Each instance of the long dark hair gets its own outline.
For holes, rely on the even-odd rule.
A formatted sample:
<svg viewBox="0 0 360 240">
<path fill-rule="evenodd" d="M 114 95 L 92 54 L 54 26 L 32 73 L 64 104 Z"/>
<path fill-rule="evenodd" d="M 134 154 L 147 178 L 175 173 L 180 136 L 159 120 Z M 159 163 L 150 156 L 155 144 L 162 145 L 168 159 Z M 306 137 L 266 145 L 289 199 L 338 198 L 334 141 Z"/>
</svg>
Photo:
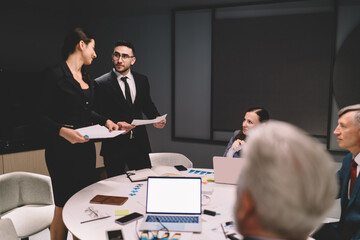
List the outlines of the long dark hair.
<svg viewBox="0 0 360 240">
<path fill-rule="evenodd" d="M 267 110 L 261 107 L 251 107 L 253 108 L 249 108 L 246 112 L 253 112 L 257 114 L 259 118 L 259 121 L 262 122 L 269 120 L 269 114 Z M 234 141 L 238 139 L 241 140 L 245 140 L 246 136 L 243 132 L 242 128 L 236 136 L 234 140 Z"/>
<path fill-rule="evenodd" d="M 87 45 L 90 41 L 95 39 L 93 34 L 90 33 L 82 28 L 78 27 L 69 31 L 65 37 L 63 45 L 61 50 L 63 61 L 67 60 L 70 54 L 74 53 L 77 45 L 82 39 Z M 83 76 L 83 80 L 89 84 L 90 78 L 88 74 L 85 70 L 83 66 L 81 70 Z"/>
<path fill-rule="evenodd" d="M 94 40 L 94 36 L 90 33 L 83 29 L 79 27 L 77 27 L 68 32 L 68 33 L 65 38 L 64 41 L 62 48 L 62 56 L 63 60 L 67 60 L 70 54 L 74 52 L 76 48 L 76 46 L 81 40 L 85 42 L 87 45 L 93 38 Z"/>
</svg>

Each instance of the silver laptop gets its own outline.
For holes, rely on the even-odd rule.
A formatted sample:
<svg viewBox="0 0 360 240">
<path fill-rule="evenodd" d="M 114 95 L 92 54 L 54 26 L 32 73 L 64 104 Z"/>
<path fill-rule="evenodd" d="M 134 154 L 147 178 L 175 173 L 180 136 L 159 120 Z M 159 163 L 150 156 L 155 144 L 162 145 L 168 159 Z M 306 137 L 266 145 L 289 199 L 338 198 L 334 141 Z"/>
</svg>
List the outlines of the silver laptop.
<svg viewBox="0 0 360 240">
<path fill-rule="evenodd" d="M 244 166 L 246 161 L 242 158 L 222 157 L 218 156 L 214 156 L 213 159 L 214 179 L 216 183 L 233 184 L 237 184 L 240 173 Z"/>
<path fill-rule="evenodd" d="M 149 177 L 147 181 L 146 213 L 139 230 L 163 230 L 174 231 L 197 232 L 201 232 L 202 227 L 201 218 L 202 201 L 201 196 L 201 192 L 202 182 L 200 177 Z"/>
</svg>

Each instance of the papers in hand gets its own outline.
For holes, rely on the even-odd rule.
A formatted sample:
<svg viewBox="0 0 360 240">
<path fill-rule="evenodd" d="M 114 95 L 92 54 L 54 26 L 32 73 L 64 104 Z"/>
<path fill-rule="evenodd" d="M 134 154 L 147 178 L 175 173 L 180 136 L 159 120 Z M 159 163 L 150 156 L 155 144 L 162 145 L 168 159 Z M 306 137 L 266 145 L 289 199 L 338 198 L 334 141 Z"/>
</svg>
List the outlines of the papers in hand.
<svg viewBox="0 0 360 240">
<path fill-rule="evenodd" d="M 165 114 L 157 118 L 150 120 L 134 119 L 131 124 L 131 125 L 135 125 L 136 126 L 150 124 L 157 123 L 161 121 L 166 119 L 167 114 Z"/>
<path fill-rule="evenodd" d="M 98 124 L 92 126 L 75 129 L 77 131 L 82 135 L 85 137 L 92 139 L 113 138 L 125 132 L 124 130 L 115 131 L 109 132 L 109 130 L 105 127 Z"/>
</svg>

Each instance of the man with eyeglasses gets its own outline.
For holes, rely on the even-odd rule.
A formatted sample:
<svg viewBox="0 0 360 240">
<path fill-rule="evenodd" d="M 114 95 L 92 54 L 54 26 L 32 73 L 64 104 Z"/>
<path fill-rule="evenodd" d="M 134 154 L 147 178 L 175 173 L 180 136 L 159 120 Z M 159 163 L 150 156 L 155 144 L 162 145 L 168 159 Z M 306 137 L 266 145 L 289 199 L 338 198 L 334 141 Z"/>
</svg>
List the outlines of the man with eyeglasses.
<svg viewBox="0 0 360 240">
<path fill-rule="evenodd" d="M 131 70 L 131 66 L 135 63 L 136 59 L 134 46 L 129 41 L 121 40 L 116 43 L 112 55 L 113 69 L 109 72 L 95 79 L 96 108 L 98 112 L 117 122 L 124 121 L 131 123 L 133 119 L 142 119 L 144 113 L 149 120 L 160 116 L 158 111 L 150 96 L 149 82 L 147 77 Z M 110 177 L 125 173 L 126 164 L 129 170 L 135 170 L 151 167 L 150 159 L 148 154 L 151 150 L 150 144 L 145 125 L 134 128 L 125 135 L 121 135 L 115 138 L 102 140 L 101 154 L 104 158 L 104 162 L 108 178 Z M 158 123 L 152 125 L 157 128 L 163 128 L 166 123 L 166 119 Z"/>
</svg>

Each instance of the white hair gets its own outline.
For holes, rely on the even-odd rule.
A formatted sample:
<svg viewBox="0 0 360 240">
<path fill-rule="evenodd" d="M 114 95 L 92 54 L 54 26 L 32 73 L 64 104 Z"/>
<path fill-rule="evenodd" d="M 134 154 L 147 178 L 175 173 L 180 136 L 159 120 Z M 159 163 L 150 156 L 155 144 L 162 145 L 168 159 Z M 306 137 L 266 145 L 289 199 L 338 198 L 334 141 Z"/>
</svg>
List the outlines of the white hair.
<svg viewBox="0 0 360 240">
<path fill-rule="evenodd" d="M 240 177 L 239 184 L 239 195 L 244 187 L 249 191 L 256 206 L 256 212 L 262 227 L 268 231 L 275 233 L 290 239 L 306 239 L 309 235 L 321 222 L 324 216 L 333 203 L 338 191 L 338 186 L 333 161 L 331 157 L 320 143 L 298 128 L 284 122 L 271 120 L 250 130 L 243 152 L 243 156 L 247 161 L 245 168 Z"/>
<path fill-rule="evenodd" d="M 355 111 L 354 117 L 353 118 L 353 122 L 356 128 L 360 129 L 360 104 L 353 104 L 355 105 L 350 105 L 342 108 L 342 109 L 339 110 L 338 115 L 340 117 L 344 114 L 348 112 Z"/>
</svg>

